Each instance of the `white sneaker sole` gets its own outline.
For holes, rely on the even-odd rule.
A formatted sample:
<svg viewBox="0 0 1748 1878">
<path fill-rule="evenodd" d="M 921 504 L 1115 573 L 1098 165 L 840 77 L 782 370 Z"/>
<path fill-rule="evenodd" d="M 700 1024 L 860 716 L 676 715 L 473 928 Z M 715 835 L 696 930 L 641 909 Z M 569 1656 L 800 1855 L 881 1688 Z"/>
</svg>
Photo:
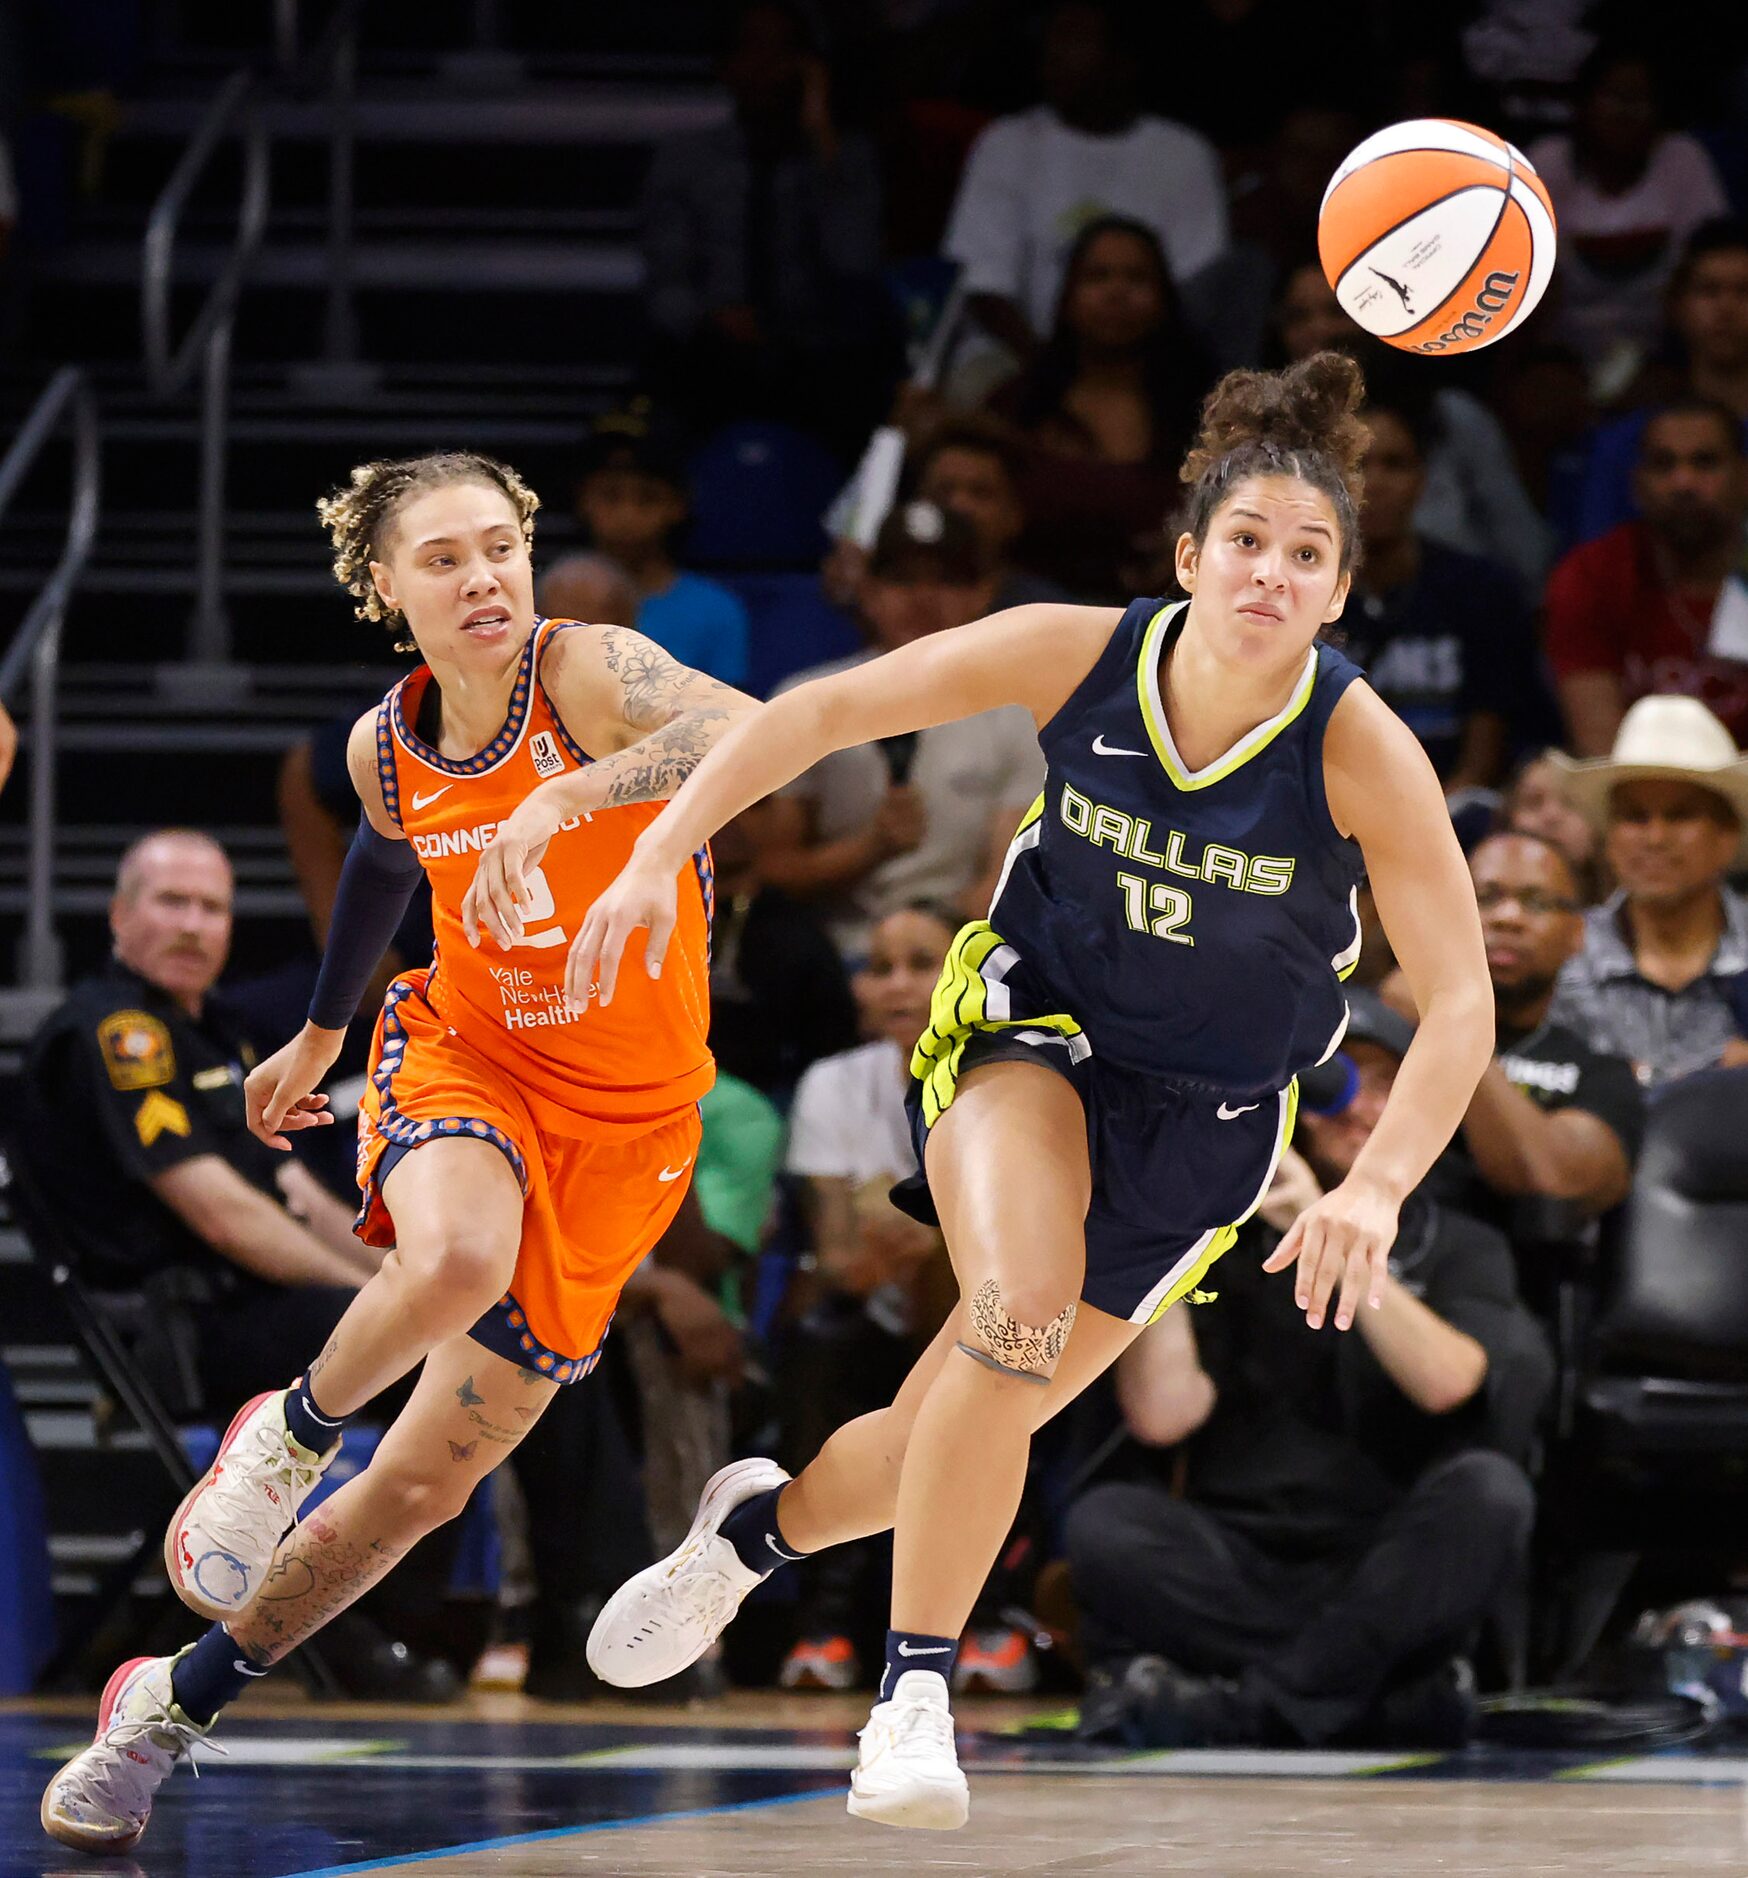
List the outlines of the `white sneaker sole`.
<svg viewBox="0 0 1748 1878">
<path fill-rule="evenodd" d="M 660 1579 L 674 1562 L 707 1531 L 714 1530 L 732 1509 L 758 1492 L 787 1483 L 791 1476 L 773 1461 L 755 1458 L 731 1464 L 713 1475 L 705 1485 L 693 1523 L 680 1547 L 626 1581 L 603 1606 L 592 1627 L 585 1651 L 590 1669 L 607 1684 L 623 1688 L 645 1687 L 677 1675 L 701 1657 L 715 1639 L 706 1637 L 684 1661 L 669 1663 L 646 1674 L 636 1673 L 641 1666 L 612 1662 L 607 1654 L 613 1629 L 630 1618 L 642 1590 Z"/>
<path fill-rule="evenodd" d="M 242 1615 L 254 1600 L 255 1592 L 235 1603 L 219 1602 L 205 1595 L 190 1577 L 198 1565 L 183 1543 L 184 1526 L 197 1500 L 212 1485 L 222 1463 L 247 1419 L 275 1392 L 265 1392 L 245 1404 L 231 1422 L 209 1468 L 182 1501 L 166 1531 L 164 1557 L 169 1580 L 178 1598 L 189 1608 L 212 1621 L 222 1621 Z M 268 1558 L 256 1574 L 257 1584 L 264 1578 Z M 288 1531 L 295 1516 L 287 1521 Z"/>
<path fill-rule="evenodd" d="M 853 1776 L 847 1803 L 848 1814 L 874 1823 L 903 1828 L 944 1831 L 962 1828 L 967 1822 L 969 1811 L 968 1785 L 962 1780 L 957 1783 L 913 1781 L 902 1786 L 864 1788 L 859 1779 Z"/>
</svg>

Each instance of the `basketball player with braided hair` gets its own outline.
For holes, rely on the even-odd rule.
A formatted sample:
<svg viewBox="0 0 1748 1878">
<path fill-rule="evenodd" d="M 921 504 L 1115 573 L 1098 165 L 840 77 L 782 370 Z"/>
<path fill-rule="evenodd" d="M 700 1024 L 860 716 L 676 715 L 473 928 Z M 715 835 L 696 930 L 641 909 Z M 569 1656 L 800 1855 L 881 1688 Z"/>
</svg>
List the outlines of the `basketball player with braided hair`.
<svg viewBox="0 0 1748 1878">
<path fill-rule="evenodd" d="M 710 873 L 704 844 L 677 869 L 675 942 L 662 978 L 650 976 L 603 1021 L 566 996 L 567 951 L 589 905 L 630 859 L 635 838 L 750 699 L 677 663 L 633 630 L 536 618 L 530 555 L 537 498 L 510 468 L 479 455 L 455 454 L 362 465 L 318 510 L 332 537 L 336 578 L 422 662 L 354 725 L 347 756 L 363 813 L 337 892 L 327 947 L 304 1030 L 249 1074 L 244 1092 L 251 1130 L 283 1150 L 290 1132 L 329 1122 L 323 1081 L 422 869 L 431 882 L 436 958 L 392 983 L 378 1021 L 359 1131 L 360 1237 L 385 1251 L 322 1352 L 287 1351 L 288 1388 L 246 1403 L 168 1530 L 165 1559 L 179 1597 L 215 1622 L 184 1652 L 123 1663 L 103 1693 L 96 1740 L 50 1781 L 41 1818 L 55 1839 L 89 1850 L 123 1850 L 143 1832 L 157 1788 L 226 1702 L 374 1583 L 425 1534 L 463 1509 L 477 1483 L 513 1450 L 558 1390 L 593 1368 L 621 1290 L 678 1210 L 699 1140 L 698 1102 L 714 1076 L 706 1041 Z M 479 856 L 525 796 L 552 779 L 565 783 L 565 811 L 537 849 L 518 850 L 520 899 L 497 942 L 482 947 L 466 901 Z M 336 1453 L 347 1417 L 422 1361 L 422 1375 L 370 1464 L 297 1525 L 298 1509 Z"/>
<path fill-rule="evenodd" d="M 1277 375 L 1233 372 L 1212 391 L 1183 474 L 1190 495 L 1175 568 L 1187 601 L 1139 600 L 1124 610 L 1026 605 L 792 690 L 735 724 L 637 841 L 628 868 L 593 905 L 572 951 L 570 987 L 603 1021 L 665 966 L 680 861 L 712 830 L 834 749 L 1014 703 L 1032 710 L 1048 762 L 1047 786 L 1018 829 L 989 913 L 957 936 L 912 1060 L 911 1112 L 923 1176 L 894 1198 L 944 1227 L 962 1300 L 887 1409 L 845 1425 L 793 1481 L 767 1461 L 741 1462 L 710 1481 L 686 1544 L 621 1587 L 594 1626 L 589 1661 L 607 1681 L 636 1686 L 673 1674 L 708 1647 L 750 1587 L 785 1560 L 895 1526 L 893 1602 L 885 1672 L 851 1785 L 851 1812 L 897 1826 L 956 1827 L 968 1813 L 947 1698 L 957 1640 L 1017 1509 L 1032 1432 L 1111 1364 L 1148 1322 L 1196 1289 L 1264 1195 L 1293 1125 L 1297 1075 L 1334 1053 L 1348 1017 L 1342 982 L 1359 958 L 1355 889 L 1364 870 L 1423 1019 L 1382 1118 L 1347 1180 L 1304 1212 L 1267 1265 L 1296 1268 L 1297 1299 L 1314 1330 L 1378 1302 L 1401 1203 L 1451 1137 L 1490 1055 L 1491 1000 L 1476 905 L 1436 776 L 1414 737 L 1320 633 L 1342 613 L 1356 548 L 1363 382 L 1351 359 L 1323 352 Z M 566 802 L 564 781 L 527 799 L 479 869 L 488 929 L 502 930 L 521 855 L 535 852 Z M 642 960 L 621 958 L 641 929 Z"/>
</svg>

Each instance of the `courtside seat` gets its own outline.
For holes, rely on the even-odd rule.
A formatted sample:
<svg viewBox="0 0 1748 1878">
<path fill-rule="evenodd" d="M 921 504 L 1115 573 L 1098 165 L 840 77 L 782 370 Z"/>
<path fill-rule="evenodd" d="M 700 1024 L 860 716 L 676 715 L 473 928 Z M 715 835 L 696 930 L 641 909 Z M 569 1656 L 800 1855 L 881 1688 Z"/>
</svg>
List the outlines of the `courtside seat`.
<svg viewBox="0 0 1748 1878">
<path fill-rule="evenodd" d="M 1748 1068 L 1697 1074 L 1667 1091 L 1651 1106 L 1645 1140 L 1621 1232 L 1603 1263 L 1601 1294 L 1582 1399 L 1587 1433 L 1612 1454 L 1737 1454 L 1748 1449 Z"/>
</svg>

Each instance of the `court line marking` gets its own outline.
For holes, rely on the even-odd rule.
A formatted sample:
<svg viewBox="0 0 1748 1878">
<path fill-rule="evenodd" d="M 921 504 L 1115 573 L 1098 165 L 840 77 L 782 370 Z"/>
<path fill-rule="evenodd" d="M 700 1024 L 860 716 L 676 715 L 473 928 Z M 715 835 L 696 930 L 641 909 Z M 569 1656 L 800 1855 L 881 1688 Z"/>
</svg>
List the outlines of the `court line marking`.
<svg viewBox="0 0 1748 1878">
<path fill-rule="evenodd" d="M 498 1850 L 644 1826 L 721 1817 L 834 1797 L 837 1789 L 818 1789 L 721 1805 L 593 1822 L 577 1826 L 547 1829 L 434 1848 L 428 1850 L 287 1874 L 285 1878 L 353 1878 L 354 1874 L 395 1870 L 404 1866 L 468 1854 Z"/>
</svg>

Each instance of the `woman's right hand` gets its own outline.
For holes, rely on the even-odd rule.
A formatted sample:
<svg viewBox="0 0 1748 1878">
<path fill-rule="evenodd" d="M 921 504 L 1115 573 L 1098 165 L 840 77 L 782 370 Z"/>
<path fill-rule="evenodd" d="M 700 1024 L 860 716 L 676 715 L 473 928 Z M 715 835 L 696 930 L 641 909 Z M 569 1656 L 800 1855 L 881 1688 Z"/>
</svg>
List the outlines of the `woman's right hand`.
<svg viewBox="0 0 1748 1878">
<path fill-rule="evenodd" d="M 503 950 L 510 950 L 524 935 L 523 909 L 534 901 L 526 876 L 539 865 L 561 818 L 555 807 L 541 801 L 538 790 L 522 801 L 483 851 L 461 907 L 461 918 L 468 942 L 477 949 L 483 934 L 489 934 Z"/>
<path fill-rule="evenodd" d="M 313 1092 L 337 1059 L 345 1037 L 345 1030 L 326 1030 L 307 1023 L 297 1036 L 250 1071 L 243 1086 L 249 1131 L 272 1148 L 289 1151 L 288 1132 L 333 1124 L 334 1117 L 328 1111 L 328 1096 Z"/>
</svg>

